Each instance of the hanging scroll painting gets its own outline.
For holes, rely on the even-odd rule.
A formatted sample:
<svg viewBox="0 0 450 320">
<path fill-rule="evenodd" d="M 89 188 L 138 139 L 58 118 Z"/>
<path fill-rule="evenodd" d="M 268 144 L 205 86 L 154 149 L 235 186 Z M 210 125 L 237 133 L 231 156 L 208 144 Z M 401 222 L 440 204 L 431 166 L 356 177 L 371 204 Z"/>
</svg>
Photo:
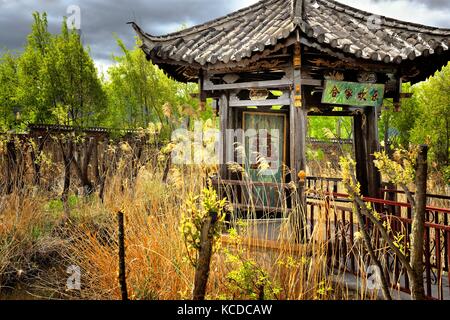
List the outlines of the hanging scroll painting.
<svg viewBox="0 0 450 320">
<path fill-rule="evenodd" d="M 378 107 L 382 105 L 383 103 L 385 89 L 385 85 L 380 84 L 349 82 L 330 80 L 325 81 L 325 87 L 322 99 L 322 103 L 339 105 L 360 106 L 367 106 Z"/>
</svg>

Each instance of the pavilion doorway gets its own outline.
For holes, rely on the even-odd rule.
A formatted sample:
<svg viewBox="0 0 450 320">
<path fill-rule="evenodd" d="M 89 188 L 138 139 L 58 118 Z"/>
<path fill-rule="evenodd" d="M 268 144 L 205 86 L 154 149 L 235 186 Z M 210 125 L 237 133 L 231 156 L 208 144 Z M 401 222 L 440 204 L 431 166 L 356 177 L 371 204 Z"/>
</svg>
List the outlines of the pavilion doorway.
<svg viewBox="0 0 450 320">
<path fill-rule="evenodd" d="M 257 206 L 270 207 L 276 207 L 280 201 L 280 193 L 276 185 L 285 182 L 287 131 L 287 115 L 279 113 L 243 112 L 243 119 L 244 148 L 245 152 L 244 167 L 252 186 L 248 193 L 252 195 Z M 260 186 L 258 183 L 264 183 L 269 185 Z"/>
</svg>

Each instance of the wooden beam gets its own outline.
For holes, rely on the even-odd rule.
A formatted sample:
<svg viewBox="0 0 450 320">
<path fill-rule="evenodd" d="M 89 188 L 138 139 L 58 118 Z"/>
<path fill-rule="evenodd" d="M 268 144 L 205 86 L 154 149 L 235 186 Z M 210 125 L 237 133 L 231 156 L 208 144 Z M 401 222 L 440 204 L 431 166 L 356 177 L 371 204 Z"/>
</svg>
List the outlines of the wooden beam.
<svg viewBox="0 0 450 320">
<path fill-rule="evenodd" d="M 286 88 L 292 86 L 292 80 L 284 78 L 283 79 L 277 80 L 262 81 L 248 82 L 239 83 L 225 84 L 216 85 L 209 81 L 205 81 L 203 90 L 208 91 L 224 90 L 243 89 L 267 88 Z"/>
<path fill-rule="evenodd" d="M 329 112 L 325 111 L 324 112 L 316 111 L 310 111 L 312 112 L 308 112 L 308 116 L 314 116 L 333 117 L 339 117 L 352 116 L 354 112 L 350 111 L 333 111 Z"/>
<path fill-rule="evenodd" d="M 305 86 L 323 87 L 323 81 L 321 80 L 312 79 L 308 78 L 302 78 L 301 81 L 302 85 Z"/>
<path fill-rule="evenodd" d="M 404 92 L 400 93 L 400 97 L 401 99 L 405 99 L 412 98 L 413 97 L 413 93 L 402 93 Z"/>
<path fill-rule="evenodd" d="M 271 99 L 258 101 L 248 100 L 231 100 L 229 104 L 230 107 L 239 107 L 258 106 L 256 107 L 263 106 L 273 106 L 282 105 L 282 106 L 286 105 L 290 105 L 292 99 L 288 98 L 283 98 L 285 99 Z"/>
</svg>

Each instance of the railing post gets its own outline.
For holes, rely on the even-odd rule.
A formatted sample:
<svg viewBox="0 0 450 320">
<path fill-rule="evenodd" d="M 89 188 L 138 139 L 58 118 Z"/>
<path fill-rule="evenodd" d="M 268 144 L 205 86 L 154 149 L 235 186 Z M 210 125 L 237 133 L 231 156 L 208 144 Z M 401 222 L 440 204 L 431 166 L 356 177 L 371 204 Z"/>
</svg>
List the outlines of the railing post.
<svg viewBox="0 0 450 320">
<path fill-rule="evenodd" d="M 118 227 L 119 231 L 118 232 L 119 254 L 119 281 L 121 293 L 122 300 L 127 301 L 128 299 L 128 294 L 126 280 L 126 275 L 125 252 L 125 242 L 124 219 L 124 212 L 119 211 L 117 215 L 118 219 Z"/>
<path fill-rule="evenodd" d="M 307 236 L 306 224 L 307 218 L 307 200 L 305 192 L 306 188 L 305 189 L 307 179 L 306 172 L 302 170 L 297 175 L 298 180 L 297 185 L 297 208 L 295 211 L 294 206 L 291 215 L 291 225 L 295 243 L 302 243 L 306 240 Z"/>
<path fill-rule="evenodd" d="M 447 237 L 446 235 L 447 240 L 446 243 L 447 263 L 447 273 L 449 289 L 449 295 L 450 293 L 450 258 L 450 231 L 447 231 L 446 233 Z"/>
</svg>

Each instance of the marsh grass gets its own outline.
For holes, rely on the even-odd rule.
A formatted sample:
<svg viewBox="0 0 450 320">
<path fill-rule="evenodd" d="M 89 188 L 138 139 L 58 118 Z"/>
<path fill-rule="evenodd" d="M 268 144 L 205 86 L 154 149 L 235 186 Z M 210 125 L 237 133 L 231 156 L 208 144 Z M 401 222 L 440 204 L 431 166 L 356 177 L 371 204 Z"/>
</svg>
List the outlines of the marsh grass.
<svg viewBox="0 0 450 320">
<path fill-rule="evenodd" d="M 190 299 L 193 287 L 194 270 L 187 258 L 185 245 L 180 230 L 180 221 L 186 198 L 191 194 L 198 194 L 206 184 L 207 171 L 195 167 L 173 168 L 167 184 L 162 183 L 162 170 L 143 166 L 140 171 L 134 187 L 124 188 L 124 177 L 119 175 L 110 178 L 103 203 L 97 197 L 72 199 L 71 219 L 61 225 L 63 208 L 56 202 L 37 195 L 22 197 L 14 194 L 2 199 L 2 207 L 0 235 L 2 240 L 0 270 L 2 289 L 10 287 L 9 293 L 18 283 L 26 284 L 29 295 L 35 298 L 70 299 L 119 299 L 116 212 L 122 209 L 125 213 L 127 278 L 129 294 L 132 299 L 164 300 L 169 299 Z M 255 224 L 256 211 L 250 209 L 247 213 L 232 214 L 229 220 L 233 222 L 224 227 L 224 236 L 213 257 L 207 299 L 341 299 L 368 298 L 366 293 L 351 294 L 337 279 L 342 275 L 330 267 L 329 243 L 324 228 L 317 227 L 307 242 L 300 244 L 290 241 L 292 229 L 286 212 L 280 220 L 262 220 Z M 82 273 L 82 291 L 67 291 L 65 287 L 66 276 L 65 271 L 70 264 L 80 266 Z M 318 217 L 317 226 L 324 226 L 329 218 L 323 209 Z M 274 222 L 278 223 L 276 237 L 268 231 Z M 2 296 L 9 291 L 2 290 Z"/>
<path fill-rule="evenodd" d="M 179 228 L 188 195 L 199 194 L 207 185 L 208 177 L 215 169 L 189 166 L 171 168 L 167 183 L 162 183 L 164 167 L 150 164 L 141 167 L 135 180 L 121 170 L 127 163 L 118 163 L 116 173 L 108 178 L 102 202 L 97 195 L 81 197 L 72 192 L 70 203 L 71 219 L 62 223 L 63 207 L 57 196 L 36 189 L 22 190 L 0 198 L 0 298 L 23 296 L 16 292 L 25 287 L 27 297 L 41 299 L 120 299 L 118 280 L 118 255 L 116 213 L 121 209 L 125 214 L 127 276 L 129 295 L 132 299 L 154 300 L 191 299 L 195 271 L 186 255 L 186 246 Z M 348 251 L 354 254 L 357 268 L 355 288 L 346 285 L 348 275 L 343 270 L 345 266 L 334 245 L 335 239 L 329 239 L 326 226 L 335 222 L 336 205 L 332 200 L 329 206 L 322 205 L 315 216 L 313 231 L 305 219 L 311 212 L 299 212 L 295 186 L 281 190 L 275 189 L 276 206 L 284 208 L 275 221 L 269 207 L 258 213 L 253 202 L 246 203 L 246 210 L 231 210 L 227 224 L 223 226 L 223 236 L 213 256 L 207 294 L 207 299 L 283 299 L 287 300 L 324 299 L 378 299 L 378 292 L 367 288 L 367 256 L 362 242 L 355 234 L 354 245 Z M 294 215 L 303 223 L 307 241 L 300 243 L 293 242 L 293 224 L 286 205 L 287 194 L 293 201 Z M 66 291 L 67 266 L 78 265 L 82 272 L 82 291 Z M 377 243 L 376 247 L 382 258 L 389 254 L 383 243 Z M 254 188 L 251 181 L 244 179 L 244 189 L 250 194 Z M 315 190 L 319 195 L 318 201 L 325 199 L 324 190 Z M 233 200 L 234 190 L 225 190 L 225 195 Z"/>
</svg>

